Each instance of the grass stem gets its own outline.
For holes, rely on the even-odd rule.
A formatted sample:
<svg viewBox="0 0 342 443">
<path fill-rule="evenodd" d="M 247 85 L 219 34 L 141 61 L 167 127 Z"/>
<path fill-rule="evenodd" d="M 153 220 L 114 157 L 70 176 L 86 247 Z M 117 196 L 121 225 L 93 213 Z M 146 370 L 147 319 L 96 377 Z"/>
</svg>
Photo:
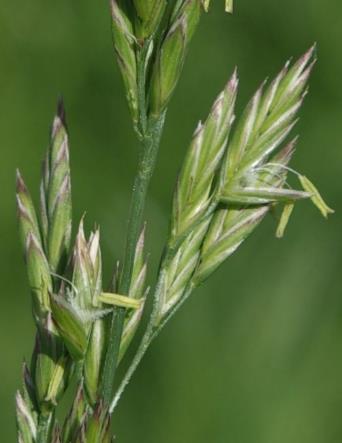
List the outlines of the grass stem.
<svg viewBox="0 0 342 443">
<path fill-rule="evenodd" d="M 42 413 L 39 417 L 36 442 L 39 443 L 50 443 L 51 435 L 51 428 L 54 420 L 53 419 L 53 413 Z"/>
<path fill-rule="evenodd" d="M 139 81 L 138 81 L 140 113 L 139 131 L 142 147 L 136 176 L 133 189 L 130 211 L 129 215 L 125 258 L 119 288 L 121 294 L 127 295 L 130 288 L 132 271 L 134 262 L 135 249 L 142 229 L 145 204 L 150 181 L 153 174 L 158 152 L 165 119 L 164 113 L 157 119 L 147 119 L 147 112 L 145 100 L 146 88 L 146 81 L 145 64 L 147 53 L 145 49 L 144 53 L 139 58 Z M 120 343 L 123 330 L 126 310 L 123 308 L 115 308 L 113 313 L 109 336 L 109 340 L 102 382 L 102 398 L 106 405 L 111 401 L 116 370 L 118 363 L 120 347 Z"/>
</svg>

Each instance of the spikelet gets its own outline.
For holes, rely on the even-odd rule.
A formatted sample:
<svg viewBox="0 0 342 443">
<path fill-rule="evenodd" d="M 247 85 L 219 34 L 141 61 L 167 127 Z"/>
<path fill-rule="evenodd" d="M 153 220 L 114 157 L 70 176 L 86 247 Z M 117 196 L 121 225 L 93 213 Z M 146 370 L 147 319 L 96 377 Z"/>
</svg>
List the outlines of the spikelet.
<svg viewBox="0 0 342 443">
<path fill-rule="evenodd" d="M 136 332 L 141 319 L 144 307 L 144 298 L 147 292 L 146 285 L 146 281 L 147 265 L 145 257 L 145 227 L 144 227 L 139 238 L 136 248 L 131 283 L 129 293 L 129 297 L 138 302 L 140 302 L 136 310 L 127 311 L 126 316 L 125 323 L 120 346 L 120 351 L 119 360 L 121 360 L 124 355 Z"/>
<path fill-rule="evenodd" d="M 150 111 L 153 116 L 159 116 L 167 106 L 178 82 L 184 63 L 189 44 L 198 25 L 201 7 L 199 0 L 185 0 L 178 9 L 176 4 L 174 12 L 171 17 L 171 23 L 165 37 L 157 54 L 151 81 L 150 102 Z"/>
<path fill-rule="evenodd" d="M 41 184 L 41 212 L 43 239 L 47 256 L 51 270 L 56 273 L 62 273 L 64 269 L 69 251 L 71 238 L 72 216 L 71 191 L 71 186 L 69 156 L 69 145 L 64 106 L 61 100 L 58 105 L 57 114 L 52 125 L 50 146 L 43 167 L 43 178 Z"/>
<path fill-rule="evenodd" d="M 234 109 L 238 82 L 236 72 L 235 72 L 225 88 L 220 94 L 216 100 L 207 119 L 203 125 L 201 122 L 196 130 L 179 176 L 174 197 L 172 224 L 172 238 L 181 237 L 197 220 L 203 217 L 211 203 L 213 196 L 213 182 L 225 151 L 229 135 L 234 118 Z"/>
</svg>

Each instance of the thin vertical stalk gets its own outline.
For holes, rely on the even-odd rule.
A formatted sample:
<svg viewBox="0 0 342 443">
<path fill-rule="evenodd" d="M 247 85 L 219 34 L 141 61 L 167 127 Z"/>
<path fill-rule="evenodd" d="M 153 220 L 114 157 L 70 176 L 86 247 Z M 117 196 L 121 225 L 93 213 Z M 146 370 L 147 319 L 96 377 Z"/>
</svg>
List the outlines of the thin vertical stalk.
<svg viewBox="0 0 342 443">
<path fill-rule="evenodd" d="M 158 152 L 165 119 L 165 114 L 156 119 L 148 119 L 146 105 L 146 60 L 148 43 L 141 49 L 138 59 L 138 82 L 139 104 L 140 115 L 138 132 L 142 147 L 139 160 L 137 173 L 135 178 L 129 215 L 125 257 L 119 289 L 121 294 L 128 294 L 130 286 L 136 246 L 142 229 L 145 204 L 150 181 L 153 174 Z M 126 310 L 123 308 L 116 308 L 113 313 L 111 322 L 108 345 L 101 389 L 101 397 L 108 406 L 112 398 L 113 388 L 119 355 L 121 338 L 123 330 Z"/>
<path fill-rule="evenodd" d="M 37 438 L 36 442 L 39 443 L 50 443 L 51 431 L 54 419 L 54 414 L 52 413 L 46 413 L 42 412 L 39 417 L 38 424 L 37 434 Z"/>
<path fill-rule="evenodd" d="M 163 285 L 164 273 L 166 263 L 165 262 L 162 270 L 154 293 L 154 301 L 153 310 L 148 325 L 140 343 L 139 347 L 113 398 L 110 407 L 110 413 L 114 413 L 113 412 L 119 402 L 124 391 L 141 362 L 153 340 L 157 337 L 165 325 L 189 297 L 195 288 L 195 284 L 191 281 L 185 289 L 181 299 L 166 317 L 160 323 L 156 325 L 155 321 L 158 315 L 158 304 L 161 290 Z"/>
</svg>

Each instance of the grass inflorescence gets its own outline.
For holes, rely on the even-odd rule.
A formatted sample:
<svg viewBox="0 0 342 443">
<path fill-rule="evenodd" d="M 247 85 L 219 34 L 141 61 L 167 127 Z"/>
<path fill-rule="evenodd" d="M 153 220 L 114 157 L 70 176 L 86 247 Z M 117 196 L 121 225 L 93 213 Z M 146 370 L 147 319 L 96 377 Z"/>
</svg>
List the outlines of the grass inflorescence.
<svg viewBox="0 0 342 443">
<path fill-rule="evenodd" d="M 214 102 L 207 118 L 195 129 L 177 179 L 170 216 L 170 229 L 157 272 L 157 283 L 151 286 L 147 280 L 146 235 L 148 228 L 143 222 L 145 204 L 150 180 L 154 171 L 168 105 L 177 86 L 191 41 L 204 11 L 208 11 L 211 1 L 179 0 L 175 2 L 164 0 L 111 0 L 114 49 L 123 78 L 134 129 L 141 146 L 128 223 L 125 257 L 116 267 L 110 286 L 103 285 L 100 232 L 97 228 L 87 234 L 81 219 L 74 240 L 72 234 L 73 227 L 69 142 L 64 105 L 60 102 L 52 125 L 50 143 L 43 165 L 40 193 L 40 207 L 37 212 L 21 174 L 17 172 L 17 205 L 20 234 L 24 250 L 36 329 L 35 345 L 30 364 L 23 364 L 23 386 L 16 396 L 18 435 L 19 443 L 103 443 L 112 441 L 111 418 L 123 392 L 152 341 L 193 291 L 201 284 L 239 248 L 270 211 L 280 208 L 279 224 L 275 235 L 282 237 L 295 205 L 302 199 L 311 199 L 325 217 L 332 212 L 310 180 L 289 166 L 298 138 L 291 136 L 307 90 L 309 76 L 315 63 L 315 47 L 310 48 L 296 63 L 288 63 L 272 81 L 263 83 L 250 100 L 241 116 L 237 116 L 235 108 L 238 94 L 238 70 L 234 71 L 228 82 Z M 139 337 L 140 343 L 121 380 L 117 376 L 117 370 L 137 332 L 145 313 L 146 327 Z M 73 379 L 78 385 L 70 410 L 63 423 L 58 423 L 55 411 Z M 294 189 L 289 183 L 290 175 L 299 185 Z M 233 1 L 226 1 L 226 10 L 232 12 Z"/>
</svg>

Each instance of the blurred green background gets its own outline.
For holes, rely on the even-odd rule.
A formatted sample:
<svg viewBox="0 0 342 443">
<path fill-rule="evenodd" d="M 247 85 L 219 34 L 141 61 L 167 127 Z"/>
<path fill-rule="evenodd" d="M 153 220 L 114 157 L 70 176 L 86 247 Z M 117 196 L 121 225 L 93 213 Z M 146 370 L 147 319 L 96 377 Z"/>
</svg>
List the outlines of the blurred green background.
<svg viewBox="0 0 342 443">
<path fill-rule="evenodd" d="M 240 249 L 185 306 L 153 346 L 122 401 L 115 420 L 117 441 L 129 443 L 336 443 L 342 441 L 342 233 L 342 142 L 342 4 L 340 0 L 253 0 L 236 0 L 235 16 L 223 14 L 223 0 L 215 0 L 211 13 L 204 17 L 192 47 L 181 82 L 170 108 L 158 166 L 151 188 L 146 217 L 149 221 L 148 244 L 154 265 L 166 235 L 171 194 L 177 172 L 196 122 L 205 116 L 214 97 L 222 87 L 235 65 L 239 66 L 241 81 L 239 109 L 265 76 L 274 75 L 288 57 L 299 55 L 317 40 L 319 58 L 297 130 L 302 136 L 292 165 L 313 179 L 336 212 L 327 223 L 308 202 L 298 205 L 285 238 L 280 241 L 274 238 L 275 223 L 270 217 Z M 30 301 L 15 219 L 14 188 L 15 167 L 20 167 L 31 190 L 37 196 L 41 160 L 48 141 L 48 129 L 54 113 L 57 96 L 62 93 L 65 99 L 70 130 L 75 218 L 87 210 L 87 224 L 100 223 L 107 276 L 115 260 L 121 258 L 130 191 L 137 153 L 121 82 L 112 51 L 107 0 L 90 1 L 84 0 L 34 1 L 0 0 L 0 236 L 1 240 L 0 269 L 1 288 L 0 327 L 0 442 L 15 442 L 14 393 L 20 382 L 21 360 L 30 356 L 34 331 L 30 313 Z"/>
</svg>

